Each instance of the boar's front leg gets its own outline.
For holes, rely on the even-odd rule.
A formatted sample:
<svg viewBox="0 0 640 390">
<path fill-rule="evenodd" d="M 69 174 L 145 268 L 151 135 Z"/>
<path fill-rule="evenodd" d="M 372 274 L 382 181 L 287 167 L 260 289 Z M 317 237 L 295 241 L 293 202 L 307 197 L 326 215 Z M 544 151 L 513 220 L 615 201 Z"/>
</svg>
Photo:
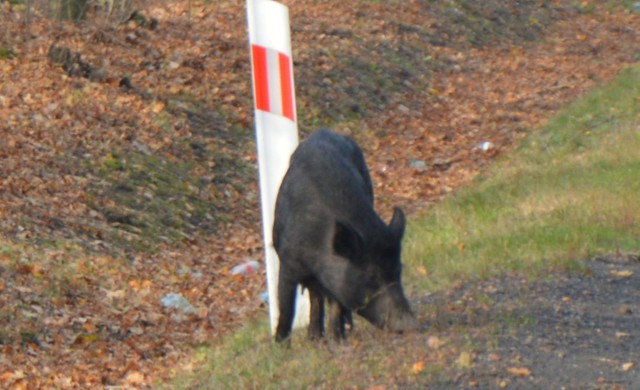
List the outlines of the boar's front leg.
<svg viewBox="0 0 640 390">
<path fill-rule="evenodd" d="M 288 273 L 286 269 L 281 266 L 279 274 L 278 295 L 279 318 L 275 338 L 277 342 L 282 342 L 288 339 L 290 335 L 295 311 L 297 282 L 288 277 Z"/>
<path fill-rule="evenodd" d="M 305 284 L 309 292 L 310 302 L 310 322 L 308 328 L 308 338 L 312 340 L 321 339 L 324 335 L 324 295 L 320 286 L 316 282 L 306 283 Z"/>
</svg>

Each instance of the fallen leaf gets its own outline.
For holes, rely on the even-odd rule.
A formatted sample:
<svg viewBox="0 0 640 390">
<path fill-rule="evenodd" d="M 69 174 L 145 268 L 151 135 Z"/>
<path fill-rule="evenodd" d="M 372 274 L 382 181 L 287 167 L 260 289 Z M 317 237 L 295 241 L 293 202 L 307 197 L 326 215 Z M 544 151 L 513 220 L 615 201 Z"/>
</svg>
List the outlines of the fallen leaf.
<svg viewBox="0 0 640 390">
<path fill-rule="evenodd" d="M 528 368 L 522 367 L 511 367 L 507 369 L 510 374 L 517 376 L 524 377 L 531 376 L 531 372 Z"/>
<path fill-rule="evenodd" d="M 423 266 L 419 266 L 416 268 L 416 272 L 420 275 L 423 276 L 427 276 L 428 274 L 428 273 L 427 269 Z"/>
<path fill-rule="evenodd" d="M 153 107 L 152 108 L 153 112 L 157 114 L 158 113 L 162 111 L 165 107 L 165 106 L 164 102 L 158 101 L 157 101 L 153 103 Z"/>
<path fill-rule="evenodd" d="M 79 334 L 75 339 L 71 345 L 73 346 L 71 347 L 82 347 L 95 342 L 99 340 L 101 335 L 97 334 Z"/>
<path fill-rule="evenodd" d="M 425 364 L 424 361 L 421 361 L 414 363 L 412 367 L 412 372 L 415 374 L 417 374 L 421 373 L 424 369 Z"/>
<path fill-rule="evenodd" d="M 628 363 L 624 363 L 622 366 L 623 371 L 627 372 L 628 371 L 632 369 L 635 365 L 635 363 L 633 362 L 626 362 Z"/>
<path fill-rule="evenodd" d="M 473 359 L 471 353 L 467 352 L 462 352 L 457 360 L 457 363 L 460 367 L 465 368 L 471 368 L 473 364 Z"/>
<path fill-rule="evenodd" d="M 440 348 L 442 346 L 443 342 L 438 337 L 434 336 L 430 336 L 427 340 L 427 346 L 432 349 L 436 350 Z"/>
<path fill-rule="evenodd" d="M 130 280 L 132 281 L 129 281 L 129 285 L 133 290 L 138 291 L 140 290 L 142 286 L 141 285 L 138 281 L 134 280 Z"/>
<path fill-rule="evenodd" d="M 619 270 L 613 270 L 612 269 L 611 274 L 617 277 L 623 278 L 627 278 L 632 276 L 634 274 L 633 271 L 627 270 L 617 271 Z"/>
<path fill-rule="evenodd" d="M 624 315 L 631 314 L 632 312 L 631 308 L 627 305 L 621 305 L 618 310 L 618 312 L 620 315 Z"/>
<path fill-rule="evenodd" d="M 12 377 L 10 379 L 16 380 L 19 379 L 24 379 L 25 377 L 25 372 L 22 370 L 17 370 L 12 373 Z"/>
<path fill-rule="evenodd" d="M 88 321 L 82 325 L 82 327 L 86 332 L 91 333 L 97 333 L 97 328 L 93 322 L 92 321 Z"/>
<path fill-rule="evenodd" d="M 114 290 L 112 291 L 106 290 L 106 295 L 107 299 L 111 300 L 122 299 L 126 296 L 126 294 L 125 290 Z"/>
<path fill-rule="evenodd" d="M 33 264 L 17 264 L 14 268 L 15 272 L 25 275 L 30 274 L 34 271 L 34 267 Z"/>
<path fill-rule="evenodd" d="M 16 382 L 11 385 L 11 389 L 16 390 L 28 390 L 29 388 L 25 380 L 23 379 L 20 380 Z"/>
<path fill-rule="evenodd" d="M 140 385 L 144 383 L 144 375 L 137 371 L 132 372 L 128 373 L 125 379 L 126 383 L 127 383 L 131 385 Z"/>
</svg>

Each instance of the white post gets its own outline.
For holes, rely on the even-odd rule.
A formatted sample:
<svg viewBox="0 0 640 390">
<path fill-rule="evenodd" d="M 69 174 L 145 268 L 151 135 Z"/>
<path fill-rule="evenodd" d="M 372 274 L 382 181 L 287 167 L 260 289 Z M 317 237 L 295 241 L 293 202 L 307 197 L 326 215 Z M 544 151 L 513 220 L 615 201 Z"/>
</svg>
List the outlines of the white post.
<svg viewBox="0 0 640 390">
<path fill-rule="evenodd" d="M 288 8 L 281 4 L 270 0 L 247 0 L 247 10 L 252 66 L 252 78 L 260 183 L 264 241 L 271 330 L 275 334 L 278 317 L 277 293 L 279 261 L 273 245 L 272 237 L 275 203 L 279 187 L 289 165 L 289 160 L 298 143 L 292 58 Z M 308 294 L 299 293 L 297 299 L 296 315 L 293 327 L 305 326 L 309 320 L 309 303 Z"/>
</svg>

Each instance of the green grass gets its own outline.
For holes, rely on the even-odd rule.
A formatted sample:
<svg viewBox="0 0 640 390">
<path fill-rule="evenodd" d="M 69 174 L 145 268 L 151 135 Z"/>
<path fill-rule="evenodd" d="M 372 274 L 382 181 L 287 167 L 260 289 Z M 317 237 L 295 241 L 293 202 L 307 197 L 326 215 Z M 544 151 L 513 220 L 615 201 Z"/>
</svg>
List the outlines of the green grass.
<svg viewBox="0 0 640 390">
<path fill-rule="evenodd" d="M 291 348 L 271 342 L 266 321 L 258 321 L 247 325 L 225 339 L 216 347 L 200 350 L 196 357 L 204 366 L 190 375 L 179 375 L 173 382 L 163 385 L 168 389 L 301 389 L 315 388 L 326 389 L 368 388 L 389 382 L 410 383 L 417 381 L 429 382 L 438 379 L 445 369 L 441 363 L 431 361 L 421 372 L 414 371 L 413 364 L 422 360 L 424 351 L 415 348 L 413 344 L 397 343 L 392 353 L 388 350 L 398 336 L 386 334 L 361 321 L 350 336 L 348 342 L 340 344 L 333 341 L 322 343 L 308 341 L 301 333 L 293 338 Z"/>
<path fill-rule="evenodd" d="M 256 322 L 246 326 L 226 339 L 219 348 L 204 351 L 202 358 L 207 361 L 208 369 L 197 373 L 186 380 L 182 378 L 167 388 L 173 389 L 177 388 L 202 389 L 248 389 L 305 388 L 316 385 L 321 378 L 335 378 L 338 373 L 338 368 L 331 358 L 329 351 L 325 349 L 312 348 L 306 341 L 298 340 L 301 344 L 294 343 L 294 349 L 303 349 L 307 352 L 303 355 L 292 353 L 290 349 L 271 343 L 266 322 Z"/>
<path fill-rule="evenodd" d="M 594 91 L 568 108 L 523 142 L 518 151 L 500 161 L 472 185 L 418 218 L 414 218 L 409 229 L 404 252 L 409 271 L 409 280 L 424 288 L 445 287 L 459 279 L 489 277 L 512 269 L 534 276 L 550 269 L 560 269 L 577 266 L 578 261 L 600 254 L 621 251 L 637 251 L 640 246 L 640 209 L 636 207 L 639 189 L 640 155 L 640 69 L 635 67 L 623 72 L 612 84 Z"/>
<path fill-rule="evenodd" d="M 579 268 L 581 260 L 600 254 L 621 251 L 637 251 L 640 246 L 640 208 L 636 207 L 639 190 L 640 151 L 640 68 L 635 67 L 625 71 L 612 83 L 591 93 L 571 106 L 525 140 L 517 151 L 499 161 L 470 186 L 420 216 L 413 216 L 405 240 L 404 258 L 409 296 L 423 296 L 425 291 L 447 288 L 460 281 L 485 278 L 513 271 L 535 277 L 552 270 Z M 292 348 L 281 347 L 271 342 L 266 323 L 262 321 L 248 325 L 203 354 L 202 367 L 188 377 L 181 375 L 167 387 L 188 389 L 355 388 L 368 388 L 378 385 L 422 388 L 441 382 L 452 364 L 470 351 L 485 348 L 475 345 L 473 334 L 468 334 L 468 344 L 464 343 L 465 333 L 475 329 L 449 323 L 442 325 L 451 331 L 442 330 L 446 345 L 437 351 L 425 349 L 425 340 L 385 334 L 360 321 L 346 344 L 307 342 L 302 331 L 294 335 Z M 504 317 L 490 319 L 496 323 L 507 324 L 507 329 L 535 322 L 535 318 L 516 318 L 506 313 Z M 413 307 L 422 319 L 434 317 L 428 310 L 440 310 L 431 306 Z M 479 295 L 478 301 L 491 305 L 487 297 Z M 477 319 L 490 330 L 491 323 Z M 433 322 L 431 332 L 437 332 L 437 322 Z M 422 362 L 425 369 L 415 369 Z"/>
<path fill-rule="evenodd" d="M 102 181 L 90 190 L 90 206 L 104 214 L 108 223 L 102 236 L 119 248 L 130 248 L 152 252 L 158 242 L 178 242 L 198 234 L 215 231 L 221 224 L 231 220 L 233 209 L 227 205 L 229 201 L 227 194 L 242 193 L 251 176 L 250 167 L 243 161 L 231 158 L 227 153 L 209 149 L 203 144 L 202 149 L 209 160 L 192 157 L 192 161 L 171 159 L 159 153 L 147 153 L 135 151 L 115 150 L 108 153 L 102 158 L 92 162 L 88 167 Z M 213 165 L 225 168 L 224 172 L 213 176 L 210 168 L 206 166 L 209 161 Z"/>
<path fill-rule="evenodd" d="M 17 58 L 16 57 L 16 53 L 10 48 L 0 46 L 0 60 L 11 59 Z"/>
</svg>

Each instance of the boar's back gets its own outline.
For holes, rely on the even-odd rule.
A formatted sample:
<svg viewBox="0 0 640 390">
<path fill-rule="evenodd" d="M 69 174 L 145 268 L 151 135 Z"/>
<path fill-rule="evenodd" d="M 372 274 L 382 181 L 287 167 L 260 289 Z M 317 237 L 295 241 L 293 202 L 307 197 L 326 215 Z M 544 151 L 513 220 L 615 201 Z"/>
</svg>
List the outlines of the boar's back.
<svg viewBox="0 0 640 390">
<path fill-rule="evenodd" d="M 275 233 L 286 223 L 292 223 L 297 226 L 310 223 L 332 224 L 334 220 L 347 221 L 356 229 L 366 231 L 368 225 L 380 221 L 373 208 L 373 189 L 371 180 L 362 151 L 353 140 L 325 129 L 319 129 L 306 140 L 300 144 L 292 156 L 289 169 L 283 180 L 277 200 Z M 296 220 L 303 217 L 304 221 Z"/>
</svg>

